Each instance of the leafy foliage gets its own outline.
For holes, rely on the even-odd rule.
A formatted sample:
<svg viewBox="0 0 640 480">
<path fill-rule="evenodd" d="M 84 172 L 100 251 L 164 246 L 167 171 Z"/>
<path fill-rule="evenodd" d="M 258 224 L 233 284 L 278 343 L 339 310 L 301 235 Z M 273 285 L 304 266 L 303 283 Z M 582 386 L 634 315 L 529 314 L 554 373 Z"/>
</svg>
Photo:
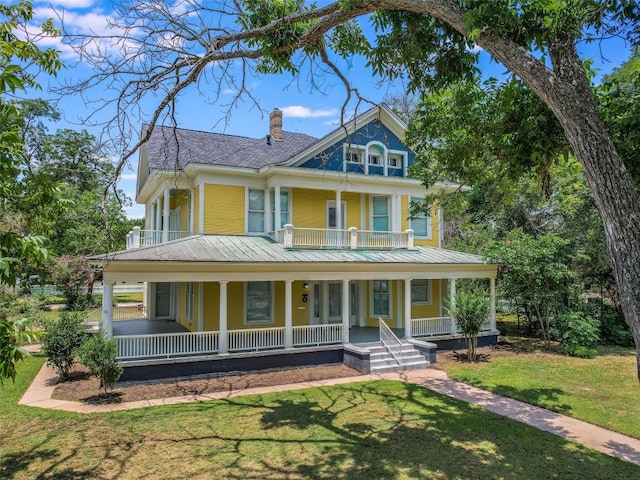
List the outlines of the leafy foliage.
<svg viewBox="0 0 640 480">
<path fill-rule="evenodd" d="M 568 355 L 586 358 L 593 358 L 598 353 L 594 348 L 600 340 L 599 331 L 600 323 L 596 318 L 586 315 L 582 312 L 578 311 L 567 311 L 559 314 L 554 320 L 553 325 L 553 334 L 560 342 Z"/>
<path fill-rule="evenodd" d="M 454 317 L 458 329 L 464 336 L 468 352 L 468 357 L 470 361 L 476 361 L 477 357 L 477 338 L 480 331 L 487 320 L 491 312 L 490 307 L 490 300 L 484 291 L 469 291 L 467 292 L 461 292 L 456 294 L 454 304 L 449 306 L 449 313 Z"/>
<path fill-rule="evenodd" d="M 29 353 L 20 346 L 25 343 L 32 343 L 38 340 L 40 336 L 39 332 L 30 331 L 30 320 L 26 318 L 15 320 L 8 320 L 5 318 L 0 318 L 0 385 L 2 385 L 4 380 L 9 378 L 15 381 L 16 371 L 16 362 L 24 359 Z"/>
<path fill-rule="evenodd" d="M 63 312 L 58 320 L 52 320 L 46 324 L 46 330 L 41 339 L 44 353 L 48 357 L 47 363 L 53 366 L 59 376 L 59 381 L 64 381 L 68 379 L 71 370 L 74 364 L 77 350 L 85 340 L 87 335 L 83 322 L 81 313 L 75 312 Z"/>
<path fill-rule="evenodd" d="M 89 338 L 80 348 L 78 352 L 80 363 L 88 367 L 92 375 L 96 377 L 100 380 L 100 386 L 106 394 L 108 387 L 112 386 L 121 376 L 123 371 L 122 367 L 116 362 L 117 352 L 117 345 L 115 339 L 108 339 L 102 331 Z"/>
</svg>

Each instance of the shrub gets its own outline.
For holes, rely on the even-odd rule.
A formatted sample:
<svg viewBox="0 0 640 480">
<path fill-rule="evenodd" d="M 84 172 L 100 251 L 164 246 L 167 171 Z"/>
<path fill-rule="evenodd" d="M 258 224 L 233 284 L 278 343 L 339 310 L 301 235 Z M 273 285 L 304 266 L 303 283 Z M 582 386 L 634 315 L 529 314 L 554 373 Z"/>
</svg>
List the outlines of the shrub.
<svg viewBox="0 0 640 480">
<path fill-rule="evenodd" d="M 568 355 L 575 357 L 582 358 L 591 359 L 597 357 L 597 349 L 593 348 L 581 346 L 577 346 L 573 347 L 570 347 L 570 349 L 566 350 Z"/>
<path fill-rule="evenodd" d="M 482 291 L 478 293 L 472 292 L 459 293 L 455 295 L 455 305 L 450 306 L 450 313 L 455 319 L 458 329 L 464 336 L 468 352 L 468 357 L 470 361 L 476 361 L 477 339 L 478 335 L 482 327 L 490 314 L 490 301 L 486 294 Z"/>
<path fill-rule="evenodd" d="M 122 367 L 116 362 L 117 351 L 117 347 L 115 339 L 107 339 L 102 331 L 94 335 L 82 345 L 78 351 L 80 362 L 88 368 L 93 376 L 97 377 L 100 381 L 100 388 L 103 388 L 106 395 L 108 387 L 110 387 L 119 379 L 122 374 Z"/>
<path fill-rule="evenodd" d="M 67 380 L 72 367 L 75 361 L 76 350 L 82 345 L 86 338 L 86 330 L 82 320 L 83 316 L 81 313 L 73 312 L 62 312 L 60 318 L 57 320 L 47 322 L 45 326 L 46 330 L 42 337 L 42 344 L 44 352 L 48 358 L 47 363 L 53 366 L 59 376 L 59 380 L 63 381 Z"/>
<path fill-rule="evenodd" d="M 588 350 L 596 351 L 593 348 L 600 340 L 599 332 L 600 322 L 593 317 L 578 311 L 568 311 L 557 316 L 554 322 L 553 334 L 561 344 L 568 355 L 577 356 L 584 358 L 593 358 L 593 356 L 585 356 Z M 591 351 L 589 355 L 594 354 Z"/>
</svg>

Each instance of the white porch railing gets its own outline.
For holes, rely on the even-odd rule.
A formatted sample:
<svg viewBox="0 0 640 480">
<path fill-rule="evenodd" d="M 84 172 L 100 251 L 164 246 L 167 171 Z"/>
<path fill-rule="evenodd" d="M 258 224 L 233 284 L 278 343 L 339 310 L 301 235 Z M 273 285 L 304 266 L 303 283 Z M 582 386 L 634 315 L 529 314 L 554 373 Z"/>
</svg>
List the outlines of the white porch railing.
<svg viewBox="0 0 640 480">
<path fill-rule="evenodd" d="M 402 365 L 402 342 L 398 339 L 390 328 L 386 324 L 380 317 L 379 320 L 379 331 L 380 339 L 381 343 L 386 350 L 390 353 L 399 365 Z"/>
<path fill-rule="evenodd" d="M 114 336 L 117 344 L 117 359 L 122 360 L 141 358 L 167 357 L 183 355 L 188 355 L 214 353 L 218 352 L 218 346 L 219 336 L 218 332 L 209 331 L 211 332 L 193 332 L 175 333 L 155 335 L 140 335 Z"/>
<path fill-rule="evenodd" d="M 411 330 L 412 336 L 428 336 L 447 335 L 458 332 L 452 318 L 453 317 L 433 317 L 431 318 L 417 318 L 411 320 Z"/>
<path fill-rule="evenodd" d="M 141 230 L 140 227 L 134 227 L 133 230 L 128 233 L 126 237 L 126 249 L 130 249 L 135 248 L 151 246 L 163 243 L 163 230 Z M 190 236 L 192 234 L 187 231 L 168 231 L 167 241 L 176 240 Z"/>
<path fill-rule="evenodd" d="M 369 249 L 412 249 L 414 237 L 413 230 L 409 229 L 402 232 L 359 230 L 353 226 L 347 230 L 337 229 L 295 228 L 289 223 L 277 232 L 276 239 L 285 248 L 326 248 Z"/>
<path fill-rule="evenodd" d="M 284 348 L 284 339 L 285 327 L 274 327 L 272 328 L 232 330 L 228 331 L 228 339 L 229 351 L 257 351 L 267 349 L 280 348 Z"/>
<path fill-rule="evenodd" d="M 126 320 L 146 318 L 146 308 L 142 305 L 131 307 L 113 307 L 112 312 L 112 320 Z M 102 323 L 102 309 L 97 309 L 88 313 L 83 320 L 85 324 L 96 324 L 98 325 Z"/>
<path fill-rule="evenodd" d="M 317 325 L 299 326 L 293 327 L 293 342 L 294 346 L 316 346 L 342 342 L 342 324 L 328 324 L 326 325 Z"/>
</svg>

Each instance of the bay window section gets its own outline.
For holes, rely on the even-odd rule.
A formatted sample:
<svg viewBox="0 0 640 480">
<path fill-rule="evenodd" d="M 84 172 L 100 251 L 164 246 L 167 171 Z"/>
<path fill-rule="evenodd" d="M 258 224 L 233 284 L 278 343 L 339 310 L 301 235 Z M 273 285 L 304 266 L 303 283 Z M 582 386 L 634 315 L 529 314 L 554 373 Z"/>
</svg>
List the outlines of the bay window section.
<svg viewBox="0 0 640 480">
<path fill-rule="evenodd" d="M 372 310 L 373 316 L 378 317 L 389 317 L 390 315 L 391 304 L 390 287 L 390 282 L 387 280 L 372 280 L 372 303 L 373 301 Z"/>
<path fill-rule="evenodd" d="M 246 324 L 257 324 L 272 323 L 272 289 L 271 282 L 267 281 L 246 282 L 246 297 L 245 306 L 246 304 L 245 321 Z"/>
<path fill-rule="evenodd" d="M 431 284 L 430 280 L 426 279 L 413 279 L 411 282 L 411 300 L 412 304 L 431 304 Z"/>
<path fill-rule="evenodd" d="M 264 191 L 260 190 L 248 189 L 248 198 L 247 213 L 248 217 L 247 224 L 247 229 L 248 233 L 264 233 L 265 199 Z"/>
<path fill-rule="evenodd" d="M 422 238 L 431 239 L 431 219 L 430 210 L 425 210 L 425 199 L 423 198 L 411 197 L 411 212 L 410 227 L 414 232 L 414 236 Z"/>
<path fill-rule="evenodd" d="M 372 230 L 377 231 L 389 231 L 389 206 L 388 197 L 384 196 L 372 196 Z"/>
<path fill-rule="evenodd" d="M 280 228 L 290 223 L 290 211 L 289 192 L 281 190 L 280 193 Z M 275 191 L 271 191 L 271 227 L 271 231 L 276 231 L 276 226 L 275 224 L 276 214 Z"/>
</svg>

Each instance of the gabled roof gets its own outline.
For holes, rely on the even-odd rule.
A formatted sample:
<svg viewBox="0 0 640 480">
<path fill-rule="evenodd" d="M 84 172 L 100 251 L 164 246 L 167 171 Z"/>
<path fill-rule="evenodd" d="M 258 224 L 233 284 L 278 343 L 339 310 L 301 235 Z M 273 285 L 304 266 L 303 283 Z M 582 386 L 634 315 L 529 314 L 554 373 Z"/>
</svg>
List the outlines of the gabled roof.
<svg viewBox="0 0 640 480">
<path fill-rule="evenodd" d="M 284 249 L 281 245 L 266 237 L 254 236 L 212 235 L 197 235 L 153 246 L 134 249 L 109 254 L 109 261 L 114 262 L 209 263 L 280 264 L 304 263 L 309 264 L 370 264 L 469 265 L 482 265 L 486 263 L 482 257 L 476 255 L 431 247 L 417 247 L 411 250 L 361 250 L 339 249 L 332 250 L 298 249 Z M 92 257 L 95 261 L 101 257 Z"/>
<path fill-rule="evenodd" d="M 254 138 L 168 127 L 156 126 L 150 138 L 145 147 L 150 169 L 168 170 L 183 169 L 189 164 L 199 164 L 254 168 L 258 169 L 270 165 L 285 162 L 319 140 L 303 133 L 284 132 L 284 139 L 280 141 L 273 141 L 268 145 L 265 137 L 259 138 Z"/>
</svg>

